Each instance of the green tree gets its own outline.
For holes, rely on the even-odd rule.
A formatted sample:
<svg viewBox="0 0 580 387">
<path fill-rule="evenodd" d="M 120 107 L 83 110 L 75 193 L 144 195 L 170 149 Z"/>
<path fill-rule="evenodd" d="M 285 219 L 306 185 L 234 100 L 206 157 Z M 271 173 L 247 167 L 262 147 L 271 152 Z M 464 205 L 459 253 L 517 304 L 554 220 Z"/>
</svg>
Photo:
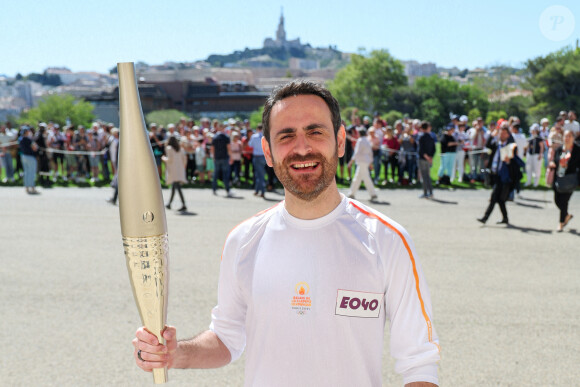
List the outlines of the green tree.
<svg viewBox="0 0 580 387">
<path fill-rule="evenodd" d="M 89 126 L 96 116 L 93 113 L 94 106 L 82 99 L 78 100 L 72 95 L 64 94 L 66 95 L 50 95 L 43 98 L 38 104 L 38 106 L 22 113 L 18 121 L 19 124 L 29 123 L 34 124 L 41 122 L 45 122 L 52 121 L 61 125 L 65 125 L 67 119 L 70 119 L 71 123 L 75 125 L 80 125 Z"/>
<path fill-rule="evenodd" d="M 471 85 L 461 85 L 455 81 L 441 78 L 436 75 L 428 77 L 419 77 L 412 87 L 396 89 L 388 105 L 412 117 L 430 121 L 434 130 L 444 127 L 449 121 L 449 113 L 464 114 L 476 108 L 484 115 L 488 111 L 489 104 L 486 93 L 478 87 Z"/>
<path fill-rule="evenodd" d="M 528 114 L 533 103 L 531 97 L 521 96 L 523 95 L 519 95 L 511 98 L 501 103 L 501 108 L 506 112 L 508 117 L 511 116 L 517 116 L 520 120 L 523 129 L 527 132 L 528 129 L 534 121 L 532 117 Z M 538 118 L 535 122 L 539 122 Z"/>
<path fill-rule="evenodd" d="M 553 117 L 555 112 L 563 110 L 576 109 L 580 104 L 580 49 L 573 49 L 569 46 L 557 51 L 549 54 L 544 57 L 538 57 L 534 59 L 528 60 L 526 64 L 529 75 L 528 81 L 532 89 L 533 105 L 530 109 L 531 120 L 537 121 L 543 116 L 548 116 Z"/>
<path fill-rule="evenodd" d="M 472 108 L 468 113 L 468 122 L 470 123 L 478 118 L 482 116 L 480 110 L 477 108 Z"/>
<path fill-rule="evenodd" d="M 369 111 L 376 111 L 383 112 L 388 110 L 388 100 L 394 88 L 407 84 L 407 78 L 404 73 L 404 68 L 401 62 L 392 57 L 387 50 L 374 50 L 368 56 L 356 54 L 351 55 L 351 62 L 337 73 L 335 79 L 329 83 L 329 88 L 342 107 L 353 106 Z"/>
<path fill-rule="evenodd" d="M 174 124 L 180 121 L 181 118 L 185 117 L 188 119 L 183 113 L 177 110 L 173 109 L 166 110 L 159 110 L 148 113 L 145 117 L 145 120 L 148 125 L 152 123 L 156 123 L 157 125 L 166 127 L 168 124 L 172 123 Z"/>
<path fill-rule="evenodd" d="M 398 119 L 403 119 L 404 115 L 404 114 L 398 111 L 394 110 L 390 110 L 390 111 L 382 116 L 383 119 L 387 121 L 388 125 L 394 125 L 395 121 L 400 120 Z"/>
<path fill-rule="evenodd" d="M 502 118 L 507 120 L 508 116 L 506 112 L 502 110 L 496 110 L 492 111 L 488 111 L 485 122 L 488 126 L 493 120 L 493 122 L 497 122 L 497 121 Z"/>
<path fill-rule="evenodd" d="M 262 116 L 264 108 L 263 109 L 263 105 L 259 110 L 252 112 L 249 119 L 250 123 L 250 127 L 254 129 L 256 128 L 258 124 L 262 123 Z"/>
</svg>

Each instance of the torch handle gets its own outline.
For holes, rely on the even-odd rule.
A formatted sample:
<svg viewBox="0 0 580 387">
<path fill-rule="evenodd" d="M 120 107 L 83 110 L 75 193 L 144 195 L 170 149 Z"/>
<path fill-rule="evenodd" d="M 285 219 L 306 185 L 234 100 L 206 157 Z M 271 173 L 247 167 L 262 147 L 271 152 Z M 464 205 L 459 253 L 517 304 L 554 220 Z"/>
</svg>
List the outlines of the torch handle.
<svg viewBox="0 0 580 387">
<path fill-rule="evenodd" d="M 124 237 L 123 243 L 127 266 L 134 296 L 143 324 L 148 331 L 156 335 L 161 344 L 165 344 L 165 340 L 162 336 L 162 332 L 165 328 L 167 309 L 167 286 L 169 277 L 168 262 L 168 241 L 167 234 L 158 236 L 134 238 Z M 167 368 L 153 369 L 154 383 L 165 383 L 167 379 Z"/>
</svg>

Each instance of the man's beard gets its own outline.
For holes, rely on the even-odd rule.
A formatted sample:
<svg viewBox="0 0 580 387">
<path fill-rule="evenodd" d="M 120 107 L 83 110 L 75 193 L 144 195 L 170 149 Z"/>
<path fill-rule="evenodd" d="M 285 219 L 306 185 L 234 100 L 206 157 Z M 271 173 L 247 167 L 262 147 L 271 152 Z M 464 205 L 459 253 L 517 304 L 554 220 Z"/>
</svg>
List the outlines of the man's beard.
<svg viewBox="0 0 580 387">
<path fill-rule="evenodd" d="M 295 196 L 305 201 L 311 201 L 317 198 L 333 181 L 335 177 L 338 163 L 338 149 L 336 148 L 331 160 L 326 159 L 323 155 L 319 153 L 311 154 L 307 156 L 293 155 L 286 158 L 281 163 L 277 163 L 272 154 L 273 167 L 276 175 L 286 190 L 290 192 Z M 321 170 L 321 176 L 313 176 L 314 173 L 318 175 L 317 171 L 309 175 L 291 176 L 289 172 L 290 165 L 294 163 L 306 162 L 311 161 L 318 162 L 318 166 Z"/>
</svg>

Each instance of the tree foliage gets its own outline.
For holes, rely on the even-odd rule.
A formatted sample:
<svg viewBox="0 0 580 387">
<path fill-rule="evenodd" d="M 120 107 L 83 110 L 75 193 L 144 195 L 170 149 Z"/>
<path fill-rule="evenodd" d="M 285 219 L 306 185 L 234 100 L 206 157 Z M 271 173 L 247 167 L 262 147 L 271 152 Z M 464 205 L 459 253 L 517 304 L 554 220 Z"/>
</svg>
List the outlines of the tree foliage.
<svg viewBox="0 0 580 387">
<path fill-rule="evenodd" d="M 342 106 L 354 106 L 369 111 L 376 111 L 383 112 L 388 110 L 388 101 L 394 89 L 407 84 L 407 78 L 404 73 L 404 68 L 401 62 L 392 57 L 387 50 L 374 50 L 367 56 L 356 54 L 351 55 L 351 63 L 338 72 L 334 80 L 329 84 L 329 88 Z"/>
<path fill-rule="evenodd" d="M 483 117 L 489 108 L 489 102 L 487 96 L 480 88 L 470 85 L 461 85 L 454 81 L 441 78 L 435 74 L 434 76 L 417 78 L 413 86 L 396 89 L 389 101 L 389 107 L 412 117 L 430 121 L 435 131 L 449 122 L 449 113 L 460 114 L 467 114 L 474 109 L 478 109 Z"/>
<path fill-rule="evenodd" d="M 184 117 L 187 119 L 189 119 L 186 115 L 179 111 L 175 109 L 170 109 L 166 110 L 161 110 L 153 111 L 149 113 L 145 116 L 145 120 L 148 125 L 155 122 L 158 126 L 162 126 L 167 127 L 168 124 L 172 123 L 174 124 L 180 121 L 180 119 Z"/>
<path fill-rule="evenodd" d="M 259 110 L 252 112 L 249 119 L 250 123 L 250 127 L 255 129 L 256 128 L 258 124 L 262 123 L 262 117 L 264 108 L 262 105 Z"/>
<path fill-rule="evenodd" d="M 555 112 L 563 110 L 577 109 L 580 104 L 580 49 L 573 49 L 568 46 L 558 51 L 549 54 L 543 57 L 539 57 L 527 61 L 526 66 L 530 75 L 528 81 L 532 89 L 533 95 L 533 105 L 530 109 L 530 113 L 533 119 L 537 120 L 543 116 L 554 117 Z"/>
<path fill-rule="evenodd" d="M 18 121 L 19 125 L 27 123 L 34 125 L 39 122 L 46 122 L 51 121 L 60 125 L 65 125 L 68 118 L 73 125 L 80 125 L 89 126 L 96 116 L 93 113 L 94 106 L 82 99 L 78 100 L 72 95 L 64 94 L 66 95 L 50 95 L 43 98 L 38 104 L 38 106 L 22 113 Z"/>
</svg>

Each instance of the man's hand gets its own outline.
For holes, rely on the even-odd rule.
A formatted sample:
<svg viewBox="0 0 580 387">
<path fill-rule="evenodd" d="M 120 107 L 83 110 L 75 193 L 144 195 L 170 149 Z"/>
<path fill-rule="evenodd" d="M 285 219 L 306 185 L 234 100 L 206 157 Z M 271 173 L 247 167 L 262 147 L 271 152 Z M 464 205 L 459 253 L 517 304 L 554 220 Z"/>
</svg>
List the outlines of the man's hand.
<svg viewBox="0 0 580 387">
<path fill-rule="evenodd" d="M 143 326 L 136 331 L 136 336 L 132 343 L 135 347 L 134 354 L 137 366 L 150 373 L 155 368 L 162 368 L 166 367 L 171 368 L 173 364 L 177 347 L 176 330 L 173 326 L 166 326 L 162 333 L 166 341 L 166 345 L 160 344 L 156 336 L 148 331 Z"/>
</svg>

